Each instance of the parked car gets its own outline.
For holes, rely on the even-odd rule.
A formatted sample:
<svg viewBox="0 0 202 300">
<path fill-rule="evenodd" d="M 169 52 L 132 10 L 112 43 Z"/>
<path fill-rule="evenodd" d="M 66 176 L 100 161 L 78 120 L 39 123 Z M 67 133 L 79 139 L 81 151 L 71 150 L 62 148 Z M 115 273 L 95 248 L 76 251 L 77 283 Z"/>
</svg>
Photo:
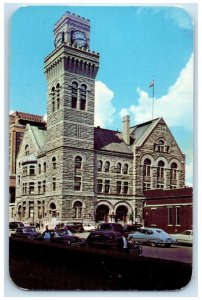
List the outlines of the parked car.
<svg viewBox="0 0 202 300">
<path fill-rule="evenodd" d="M 152 246 L 163 245 L 168 248 L 169 247 L 173 244 L 175 244 L 175 239 L 173 238 L 167 233 L 163 230 L 158 228 L 140 228 L 135 231 L 135 232 L 128 234 L 128 240 L 129 240 L 136 243 L 149 244 Z"/>
<path fill-rule="evenodd" d="M 65 222 L 64 224 L 71 232 L 75 233 L 77 232 L 82 233 L 84 231 L 83 224 L 80 222 Z"/>
<path fill-rule="evenodd" d="M 119 242 L 122 237 L 122 234 L 119 232 L 107 230 L 98 230 L 100 229 L 92 231 L 91 232 L 87 238 L 86 241 L 87 245 L 92 247 L 96 247 L 104 249 L 108 249 L 121 250 L 119 247 Z M 142 252 L 142 247 L 138 245 L 132 244 L 134 243 L 129 243 L 128 246 L 129 246 L 129 250 L 133 250 L 133 251 L 136 255 L 140 255 Z"/>
<path fill-rule="evenodd" d="M 37 231 L 35 226 L 23 226 L 25 227 L 21 227 L 17 228 L 15 233 L 10 235 L 13 237 L 20 237 L 29 239 L 33 239 L 40 236 L 40 233 Z"/>
<path fill-rule="evenodd" d="M 94 225 L 90 223 L 83 223 L 84 232 L 85 231 L 90 232 L 88 231 L 95 230 L 96 229 L 95 225 Z"/>
<path fill-rule="evenodd" d="M 100 223 L 99 225 L 98 223 L 97 229 L 104 230 L 108 230 L 118 232 L 122 232 L 123 230 L 123 226 L 121 224 L 117 223 Z"/>
<path fill-rule="evenodd" d="M 46 235 L 46 231 L 44 231 L 40 236 L 36 238 L 34 238 L 38 240 L 49 241 L 56 243 L 66 244 L 71 245 L 74 243 L 84 242 L 80 239 L 80 238 L 71 234 L 68 230 L 60 229 L 50 229 L 49 231 L 50 235 L 48 238 Z"/>
<path fill-rule="evenodd" d="M 177 243 L 184 244 L 192 245 L 193 241 L 193 230 L 186 230 L 180 234 L 175 234 L 174 236 L 176 240 Z"/>
<path fill-rule="evenodd" d="M 9 222 L 9 229 L 11 230 L 15 230 L 20 227 L 24 227 L 24 223 L 19 221 L 15 221 L 13 222 Z"/>
<path fill-rule="evenodd" d="M 124 226 L 123 227 L 123 232 L 127 233 L 127 234 L 137 231 L 137 229 L 141 228 L 142 226 L 143 225 L 138 223 L 136 224 L 128 224 Z"/>
</svg>

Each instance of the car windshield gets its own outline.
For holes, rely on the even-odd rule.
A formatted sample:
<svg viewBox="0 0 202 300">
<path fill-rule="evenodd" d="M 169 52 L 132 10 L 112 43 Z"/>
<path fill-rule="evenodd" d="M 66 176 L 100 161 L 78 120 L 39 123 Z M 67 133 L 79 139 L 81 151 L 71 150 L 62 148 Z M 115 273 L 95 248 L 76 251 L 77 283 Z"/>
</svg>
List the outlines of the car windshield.
<svg viewBox="0 0 202 300">
<path fill-rule="evenodd" d="M 186 231 L 182 234 L 187 235 L 191 235 L 191 231 Z"/>
</svg>

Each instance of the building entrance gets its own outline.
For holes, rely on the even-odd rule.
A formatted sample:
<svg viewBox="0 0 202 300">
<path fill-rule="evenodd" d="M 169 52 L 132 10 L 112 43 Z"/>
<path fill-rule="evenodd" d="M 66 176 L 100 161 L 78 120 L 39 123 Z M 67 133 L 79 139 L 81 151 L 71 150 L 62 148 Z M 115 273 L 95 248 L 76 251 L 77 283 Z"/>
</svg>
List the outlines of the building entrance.
<svg viewBox="0 0 202 300">
<path fill-rule="evenodd" d="M 96 213 L 96 222 L 107 222 L 108 220 L 109 211 L 109 207 L 106 205 L 101 205 L 97 208 Z"/>
</svg>

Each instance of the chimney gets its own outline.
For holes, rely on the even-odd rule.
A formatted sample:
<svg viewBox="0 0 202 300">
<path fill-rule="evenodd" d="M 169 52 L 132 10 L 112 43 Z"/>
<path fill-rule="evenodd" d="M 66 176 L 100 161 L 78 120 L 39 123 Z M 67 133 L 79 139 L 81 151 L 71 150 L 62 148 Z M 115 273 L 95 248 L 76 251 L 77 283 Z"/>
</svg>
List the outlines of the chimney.
<svg viewBox="0 0 202 300">
<path fill-rule="evenodd" d="M 130 143 L 130 116 L 128 115 L 125 116 L 124 115 L 122 120 L 123 124 L 123 130 L 122 135 L 124 140 L 127 145 L 131 144 Z"/>
</svg>

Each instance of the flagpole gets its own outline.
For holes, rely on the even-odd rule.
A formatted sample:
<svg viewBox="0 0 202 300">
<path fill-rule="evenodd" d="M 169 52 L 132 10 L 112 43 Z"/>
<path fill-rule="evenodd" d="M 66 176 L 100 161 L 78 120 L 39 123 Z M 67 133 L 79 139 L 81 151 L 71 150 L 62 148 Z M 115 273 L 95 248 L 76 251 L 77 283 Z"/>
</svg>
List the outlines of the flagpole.
<svg viewBox="0 0 202 300">
<path fill-rule="evenodd" d="M 154 113 L 154 79 L 153 82 L 152 89 L 153 87 L 152 94 L 152 98 L 153 96 L 152 103 L 152 119 L 153 121 Z"/>
</svg>

